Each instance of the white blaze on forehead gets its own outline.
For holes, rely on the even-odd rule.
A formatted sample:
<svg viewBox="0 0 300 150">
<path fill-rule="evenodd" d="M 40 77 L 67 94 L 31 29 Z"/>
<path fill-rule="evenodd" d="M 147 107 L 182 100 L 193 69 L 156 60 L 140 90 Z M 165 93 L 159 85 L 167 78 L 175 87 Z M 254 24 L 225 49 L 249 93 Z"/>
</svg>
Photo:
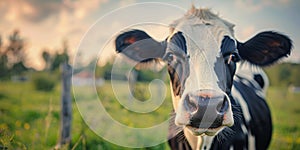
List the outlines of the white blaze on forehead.
<svg viewBox="0 0 300 150">
<path fill-rule="evenodd" d="M 186 89 L 190 89 L 192 88 L 196 90 L 201 89 L 205 89 L 216 88 L 217 78 L 213 68 L 217 60 L 217 56 L 219 55 L 218 46 L 218 45 L 215 39 L 213 39 L 209 32 L 205 27 L 198 26 L 194 29 L 202 30 L 201 35 L 197 35 L 196 33 L 190 33 L 192 34 L 190 38 L 186 36 L 187 46 L 187 50 L 190 56 L 189 64 L 190 66 L 190 74 L 186 82 Z"/>
<path fill-rule="evenodd" d="M 208 25 L 202 24 L 192 24 L 192 26 L 189 22 L 185 22 L 178 25 L 176 29 L 182 32 L 185 38 L 186 42 L 187 49 L 187 53 L 190 57 L 189 61 L 190 73 L 186 81 L 185 86 L 185 92 L 191 92 L 196 90 L 205 89 L 210 89 L 221 90 L 218 83 L 220 83 L 219 79 L 225 78 L 225 70 L 224 61 L 222 61 L 222 56 L 220 50 L 221 41 L 226 33 L 226 31 L 221 28 L 217 26 Z M 215 65 L 219 65 L 221 69 L 218 73 L 219 77 L 218 77 L 215 69 Z M 220 73 L 222 76 L 224 77 L 220 77 Z"/>
</svg>

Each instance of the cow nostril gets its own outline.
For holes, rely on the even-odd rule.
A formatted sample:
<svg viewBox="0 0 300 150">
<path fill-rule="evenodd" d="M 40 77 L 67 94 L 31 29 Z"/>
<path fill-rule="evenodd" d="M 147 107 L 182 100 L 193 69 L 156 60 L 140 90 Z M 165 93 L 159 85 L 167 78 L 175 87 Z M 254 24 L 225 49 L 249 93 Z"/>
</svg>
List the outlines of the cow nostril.
<svg viewBox="0 0 300 150">
<path fill-rule="evenodd" d="M 187 95 L 184 102 L 185 104 L 186 109 L 192 113 L 197 111 L 198 108 L 197 101 L 193 99 L 193 98 L 188 95 Z"/>
<path fill-rule="evenodd" d="M 199 128 L 217 128 L 221 126 L 222 126 L 223 121 L 225 113 L 228 111 L 230 103 L 228 97 L 222 93 L 220 92 L 208 90 L 202 90 L 202 91 L 195 93 L 188 94 L 188 96 L 186 99 L 186 104 L 189 108 L 189 110 L 193 109 L 190 120 L 190 124 L 192 127 Z"/>
<path fill-rule="evenodd" d="M 217 107 L 217 111 L 218 113 L 223 115 L 228 109 L 229 105 L 227 98 L 226 99 L 225 95 L 223 101 L 218 104 Z"/>
</svg>

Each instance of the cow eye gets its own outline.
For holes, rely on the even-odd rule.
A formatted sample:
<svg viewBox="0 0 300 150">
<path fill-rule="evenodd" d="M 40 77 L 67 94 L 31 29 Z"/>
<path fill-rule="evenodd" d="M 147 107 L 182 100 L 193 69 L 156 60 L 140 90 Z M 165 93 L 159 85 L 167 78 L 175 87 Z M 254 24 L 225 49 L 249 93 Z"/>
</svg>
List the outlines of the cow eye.
<svg viewBox="0 0 300 150">
<path fill-rule="evenodd" d="M 170 63 L 175 60 L 175 56 L 174 53 L 169 52 L 166 56 L 166 60 L 169 64 Z"/>
<path fill-rule="evenodd" d="M 241 59 L 239 54 L 237 53 L 232 53 L 232 61 L 235 62 L 241 61 L 239 60 Z"/>
<path fill-rule="evenodd" d="M 226 57 L 229 57 L 225 59 L 228 61 L 227 62 L 227 64 L 230 64 L 232 62 L 238 62 L 240 60 L 240 56 L 236 53 L 232 53 Z"/>
</svg>

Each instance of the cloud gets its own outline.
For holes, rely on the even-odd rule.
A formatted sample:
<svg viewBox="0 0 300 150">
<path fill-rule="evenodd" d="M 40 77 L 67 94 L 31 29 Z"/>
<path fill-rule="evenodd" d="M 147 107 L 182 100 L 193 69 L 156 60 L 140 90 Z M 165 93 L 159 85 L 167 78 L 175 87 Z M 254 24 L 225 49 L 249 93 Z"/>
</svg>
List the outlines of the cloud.
<svg viewBox="0 0 300 150">
<path fill-rule="evenodd" d="M 241 9 L 245 11 L 252 12 L 257 12 L 267 7 L 281 7 L 283 5 L 289 5 L 291 1 L 289 0 L 235 0 L 235 3 L 236 7 Z"/>
<path fill-rule="evenodd" d="M 288 4 L 292 1 L 288 0 L 279 0 L 280 3 L 284 4 Z"/>
<path fill-rule="evenodd" d="M 29 45 L 27 48 L 34 52 L 29 53 L 28 59 L 35 60 L 39 59 L 39 55 L 42 48 L 47 47 L 51 49 L 56 49 L 60 48 L 63 39 L 68 39 L 71 51 L 74 51 L 80 40 L 89 27 L 93 22 L 88 18 L 93 18 L 93 15 L 109 0 L 91 0 L 87 1 L 83 0 L 79 0 L 75 1 L 71 0 L 56 1 L 52 0 L 51 1 L 43 0 L 11 0 L 7 1 L 0 1 L 0 16 L 2 19 L 0 23 L 0 34 L 5 37 L 11 33 L 14 29 L 18 29 L 21 31 L 21 35 L 27 39 Z M 43 66 L 37 62 L 27 62 L 32 66 L 39 68 Z"/>
<path fill-rule="evenodd" d="M 11 0 L 9 1 L 4 1 L 0 2 L 0 9 L 2 10 L 1 17 L 2 17 L 7 21 L 13 22 L 14 21 L 18 21 L 22 20 L 23 21 L 27 20 L 28 21 L 37 22 L 43 20 L 43 19 L 48 17 L 48 15 L 54 14 L 60 11 L 57 10 L 61 9 L 61 4 L 54 1 L 36 1 L 30 0 L 26 1 L 22 0 Z"/>
<path fill-rule="evenodd" d="M 90 13 L 98 9 L 100 5 L 108 2 L 108 0 L 88 0 L 90 1 L 82 0 L 74 1 L 68 0 L 64 0 L 65 7 L 67 7 L 70 11 L 70 12 L 74 13 L 74 16 L 79 19 L 81 19 L 85 17 Z"/>
<path fill-rule="evenodd" d="M 119 2 L 119 6 L 122 7 L 132 4 L 138 1 L 134 0 L 125 0 L 127 1 L 123 0 Z"/>
<path fill-rule="evenodd" d="M 50 30 L 44 27 L 52 27 L 51 32 L 57 32 L 57 36 L 66 36 L 69 34 L 73 34 L 87 27 L 87 23 L 86 18 L 90 17 L 93 13 L 99 9 L 101 5 L 107 2 L 109 0 L 91 0 L 87 1 L 83 0 L 73 1 L 69 0 L 59 1 L 52 1 L 30 0 L 12 0 L 4 2 L 0 0 L 0 17 L 3 18 L 3 22 L 1 22 L 1 26 L 17 28 L 20 28 L 21 31 L 27 28 L 32 28 L 28 26 L 36 27 L 38 29 L 45 30 L 48 32 Z M 7 29 L 1 29 L 5 31 Z M 41 29 L 41 24 L 43 26 Z"/>
<path fill-rule="evenodd" d="M 72 16 L 81 19 L 85 17 L 91 13 L 92 12 L 98 9 L 101 4 L 108 2 L 108 0 L 88 0 L 90 1 L 82 0 L 73 1 L 69 0 L 57 1 L 49 0 L 51 1 L 43 0 L 45 1 L 37 0 L 10 0 L 8 1 L 1 1 L 0 4 L 0 10 L 2 10 L 0 16 L 8 21 L 23 20 L 25 20 L 33 22 L 38 22 L 48 18 L 48 17 L 58 15 L 63 11 L 66 11 L 73 14 Z"/>
<path fill-rule="evenodd" d="M 242 31 L 236 32 L 239 34 L 237 35 L 238 39 L 245 41 L 252 37 L 253 37 L 257 30 L 255 27 L 256 26 L 251 25 L 244 27 L 240 30 Z"/>
</svg>

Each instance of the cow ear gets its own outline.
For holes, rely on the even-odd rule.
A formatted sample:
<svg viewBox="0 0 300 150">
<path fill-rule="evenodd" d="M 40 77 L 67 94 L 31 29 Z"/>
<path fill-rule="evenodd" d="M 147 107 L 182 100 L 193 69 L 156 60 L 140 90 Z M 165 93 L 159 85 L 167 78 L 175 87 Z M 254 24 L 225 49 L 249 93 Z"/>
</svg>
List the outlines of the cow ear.
<svg viewBox="0 0 300 150">
<path fill-rule="evenodd" d="M 125 55 L 129 58 L 133 60 L 138 62 L 143 63 L 149 62 L 157 59 L 162 58 L 165 53 L 166 49 L 166 42 L 159 42 L 150 37 L 148 34 L 143 31 L 139 30 L 131 30 L 133 31 L 128 31 L 121 34 L 117 37 L 115 41 L 116 51 Z"/>
<path fill-rule="evenodd" d="M 292 46 L 292 42 L 290 38 L 285 35 L 276 32 L 270 31 L 265 31 L 267 32 L 262 32 L 256 35 L 252 38 L 244 43 L 242 43 L 238 42 L 237 48 L 242 59 L 246 60 L 252 63 L 253 64 L 260 66 L 267 66 L 272 64 L 277 61 L 282 57 L 286 57 L 290 54 Z"/>
</svg>

